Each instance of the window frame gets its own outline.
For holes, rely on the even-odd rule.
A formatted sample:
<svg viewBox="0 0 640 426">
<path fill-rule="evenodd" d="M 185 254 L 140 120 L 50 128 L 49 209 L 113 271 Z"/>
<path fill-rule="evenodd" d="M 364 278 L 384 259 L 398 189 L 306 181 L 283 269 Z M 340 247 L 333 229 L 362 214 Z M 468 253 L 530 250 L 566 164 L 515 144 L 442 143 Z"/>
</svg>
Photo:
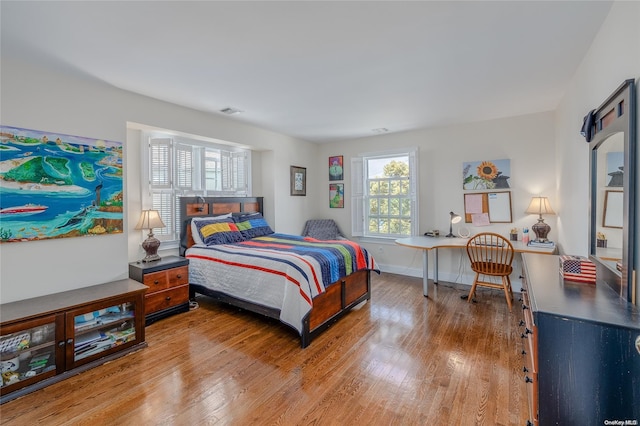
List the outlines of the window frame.
<svg viewBox="0 0 640 426">
<path fill-rule="evenodd" d="M 159 132 L 142 132 L 142 157 L 141 202 L 144 209 L 155 208 L 159 210 L 166 227 L 154 230 L 155 237 L 162 241 L 165 248 L 174 248 L 179 245 L 180 221 L 179 201 L 181 197 L 208 197 L 251 196 L 251 150 L 244 148 L 198 140 Z M 153 174 L 154 147 L 164 145 L 169 146 L 166 163 L 169 171 L 160 177 L 169 177 L 164 180 Z M 213 174 L 218 176 L 219 189 L 207 188 L 208 180 L 212 173 L 207 173 L 207 153 L 215 152 L 219 160 Z M 191 164 L 181 166 L 178 162 L 182 160 Z M 229 166 L 237 168 L 228 171 Z M 240 171 L 237 166 L 242 166 Z"/>
<path fill-rule="evenodd" d="M 401 149 L 362 153 L 352 159 L 352 235 L 368 239 L 387 240 L 401 238 L 418 234 L 419 224 L 419 204 L 417 199 L 418 189 L 418 147 L 410 147 Z M 402 205 L 402 200 L 409 200 L 411 213 L 409 219 L 411 223 L 409 234 L 392 233 L 373 233 L 369 231 L 369 201 L 373 198 L 390 198 L 378 196 L 372 197 L 369 193 L 368 165 L 370 160 L 381 159 L 391 159 L 407 155 L 409 166 L 409 188 L 406 196 L 394 196 Z M 387 217 L 391 219 L 395 217 L 387 213 Z M 383 178 L 390 181 L 395 178 Z"/>
</svg>

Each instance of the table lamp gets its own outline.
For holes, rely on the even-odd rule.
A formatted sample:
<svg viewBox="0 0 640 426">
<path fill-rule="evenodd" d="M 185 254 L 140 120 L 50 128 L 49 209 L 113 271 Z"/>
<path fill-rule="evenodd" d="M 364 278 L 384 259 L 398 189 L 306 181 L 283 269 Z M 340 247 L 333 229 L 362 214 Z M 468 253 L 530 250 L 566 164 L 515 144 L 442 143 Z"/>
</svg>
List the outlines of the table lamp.
<svg viewBox="0 0 640 426">
<path fill-rule="evenodd" d="M 461 216 L 454 213 L 455 212 L 450 212 L 450 228 L 449 233 L 444 237 L 450 237 L 448 238 L 455 237 L 455 236 L 452 231 L 452 225 L 461 221 Z"/>
<path fill-rule="evenodd" d="M 136 230 L 149 229 L 148 238 L 141 244 L 147 255 L 142 260 L 142 262 L 150 262 L 160 260 L 161 258 L 157 253 L 159 247 L 161 243 L 153 234 L 153 228 L 163 228 L 166 226 L 163 222 L 157 210 L 143 210 L 139 220 L 135 227 Z"/>
<path fill-rule="evenodd" d="M 539 214 L 538 222 L 531 227 L 536 236 L 535 242 L 548 242 L 547 236 L 551 229 L 549 225 L 544 222 L 542 215 L 545 214 L 555 215 L 555 213 L 551 207 L 547 197 L 532 197 L 531 202 L 525 213 L 530 214 Z"/>
</svg>

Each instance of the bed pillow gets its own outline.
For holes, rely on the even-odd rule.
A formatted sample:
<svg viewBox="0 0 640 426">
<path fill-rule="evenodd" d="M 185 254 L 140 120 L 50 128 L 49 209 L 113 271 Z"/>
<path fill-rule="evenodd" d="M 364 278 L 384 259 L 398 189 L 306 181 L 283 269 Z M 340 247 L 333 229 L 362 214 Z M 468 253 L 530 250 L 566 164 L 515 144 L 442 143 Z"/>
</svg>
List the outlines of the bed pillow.
<svg viewBox="0 0 640 426">
<path fill-rule="evenodd" d="M 234 217 L 237 227 L 242 234 L 245 240 L 266 235 L 273 234 L 274 232 L 260 213 L 255 213 L 253 214 L 245 215 L 238 217 Z"/>
<path fill-rule="evenodd" d="M 199 234 L 204 244 L 209 245 L 226 244 L 240 242 L 245 239 L 232 218 L 228 218 L 196 221 L 196 225 Z"/>
<path fill-rule="evenodd" d="M 200 217 L 193 217 L 191 220 L 191 233 L 195 244 L 205 245 L 205 244 L 201 237 L 197 227 L 196 222 L 200 221 L 213 220 L 228 218 L 232 217 L 232 213 L 228 213 L 228 214 L 212 216 Z"/>
</svg>

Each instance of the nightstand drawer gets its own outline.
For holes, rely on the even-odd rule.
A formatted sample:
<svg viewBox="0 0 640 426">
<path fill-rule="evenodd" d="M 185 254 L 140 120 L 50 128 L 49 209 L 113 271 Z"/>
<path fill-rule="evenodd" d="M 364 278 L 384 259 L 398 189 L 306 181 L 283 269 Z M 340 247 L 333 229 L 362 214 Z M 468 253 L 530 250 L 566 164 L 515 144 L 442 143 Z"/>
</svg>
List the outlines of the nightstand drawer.
<svg viewBox="0 0 640 426">
<path fill-rule="evenodd" d="M 175 314 L 189 311 L 189 260 L 183 257 L 173 256 L 166 256 L 160 260 L 146 263 L 139 261 L 129 263 L 129 274 L 131 278 L 146 285 L 148 289 L 145 296 L 145 324 L 149 325 L 158 320 Z"/>
<path fill-rule="evenodd" d="M 146 315 L 177 305 L 188 302 L 189 296 L 189 286 L 186 285 L 168 289 L 163 291 L 145 295 L 145 313 Z"/>
<path fill-rule="evenodd" d="M 145 274 L 143 280 L 144 284 L 149 287 L 148 294 L 164 290 L 168 288 L 188 284 L 188 266 L 173 268 L 168 270 Z"/>
</svg>

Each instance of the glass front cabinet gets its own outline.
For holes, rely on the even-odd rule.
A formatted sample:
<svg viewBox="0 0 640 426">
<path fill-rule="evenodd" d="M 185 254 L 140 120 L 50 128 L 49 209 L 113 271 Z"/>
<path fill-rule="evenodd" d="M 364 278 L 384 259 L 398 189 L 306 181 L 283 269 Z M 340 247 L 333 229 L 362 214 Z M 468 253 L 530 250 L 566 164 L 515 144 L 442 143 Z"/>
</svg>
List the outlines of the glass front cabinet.
<svg viewBox="0 0 640 426">
<path fill-rule="evenodd" d="M 144 315 L 144 309 L 141 305 L 137 307 L 135 302 L 127 299 L 122 299 L 114 303 L 114 302 L 82 308 L 71 311 L 66 314 L 66 333 L 67 339 L 66 356 L 67 364 L 73 368 L 116 351 L 124 347 L 133 345 L 136 341 L 136 326 L 135 321 L 137 309 L 141 309 L 140 315 Z"/>
<path fill-rule="evenodd" d="M 2 395 L 9 393 L 55 375 L 64 371 L 64 352 L 58 349 L 58 342 L 64 347 L 64 315 L 53 315 L 2 328 L 0 339 L 0 367 L 2 375 Z"/>
<path fill-rule="evenodd" d="M 1 371 L 0 404 L 7 401 L 113 359 L 145 346 L 144 321 L 145 317 L 144 296 L 147 287 L 128 279 L 115 282 L 28 300 L 0 305 L 2 321 L 0 325 L 0 365 Z M 55 310 L 48 310 L 48 306 L 56 306 Z M 65 301 L 66 307 L 60 308 Z"/>
</svg>

